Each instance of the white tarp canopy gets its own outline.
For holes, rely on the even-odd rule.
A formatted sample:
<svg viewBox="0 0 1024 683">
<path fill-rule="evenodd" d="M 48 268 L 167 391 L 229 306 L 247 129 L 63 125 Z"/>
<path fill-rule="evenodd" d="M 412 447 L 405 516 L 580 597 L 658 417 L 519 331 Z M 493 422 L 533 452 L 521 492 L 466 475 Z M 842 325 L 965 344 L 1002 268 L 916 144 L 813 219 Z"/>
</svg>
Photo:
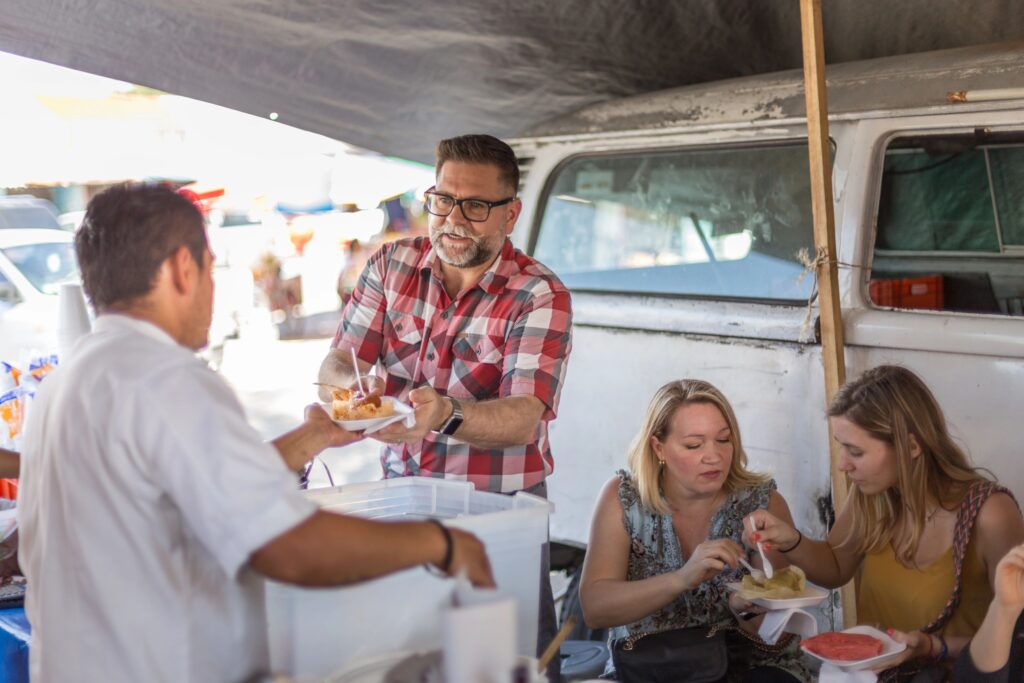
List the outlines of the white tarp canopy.
<svg viewBox="0 0 1024 683">
<path fill-rule="evenodd" d="M 0 50 L 211 102 L 264 117 L 276 112 L 281 122 L 391 155 L 430 162 L 434 141 L 448 135 L 479 130 L 507 137 L 553 116 L 600 100 L 697 82 L 796 68 L 801 64 L 799 8 L 797 0 L 519 0 L 515 2 L 448 0 L 304 0 L 298 3 L 269 0 L 4 0 L 0 4 Z M 1019 0 L 830 0 L 824 4 L 826 56 L 829 63 L 1017 39 L 1024 37 L 1024 17 Z"/>
</svg>

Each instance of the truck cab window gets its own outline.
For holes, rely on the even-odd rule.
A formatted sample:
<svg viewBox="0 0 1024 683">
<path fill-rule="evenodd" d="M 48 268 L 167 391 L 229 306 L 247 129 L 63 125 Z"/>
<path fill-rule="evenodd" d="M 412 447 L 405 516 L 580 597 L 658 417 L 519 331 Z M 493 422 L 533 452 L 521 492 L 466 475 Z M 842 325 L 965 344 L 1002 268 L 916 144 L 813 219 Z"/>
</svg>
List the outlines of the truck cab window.
<svg viewBox="0 0 1024 683">
<path fill-rule="evenodd" d="M 571 289 L 581 290 L 801 302 L 806 302 L 814 278 L 800 278 L 804 270 L 796 254 L 803 248 L 813 253 L 807 146 L 801 143 L 743 148 L 725 148 L 581 156 L 571 159 L 557 170 L 545 193 L 533 249 L 534 256 L 553 269 Z"/>
<path fill-rule="evenodd" d="M 875 306 L 908 309 L 924 309 L 1024 316 L 1024 135 L 974 135 L 901 138 L 890 143 L 885 156 L 869 294 Z"/>
</svg>

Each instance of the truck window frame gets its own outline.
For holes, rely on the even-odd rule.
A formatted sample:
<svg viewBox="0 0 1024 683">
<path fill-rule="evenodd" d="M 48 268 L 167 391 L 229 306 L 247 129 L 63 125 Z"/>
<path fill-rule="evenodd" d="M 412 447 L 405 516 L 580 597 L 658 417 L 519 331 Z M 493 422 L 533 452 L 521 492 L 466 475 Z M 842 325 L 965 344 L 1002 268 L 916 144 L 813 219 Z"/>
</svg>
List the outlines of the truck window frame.
<svg viewBox="0 0 1024 683">
<path fill-rule="evenodd" d="M 1024 147 L 1024 128 L 1000 125 L 994 127 L 985 125 L 949 125 L 935 128 L 908 128 L 891 130 L 877 140 L 877 153 L 872 163 L 874 173 L 872 178 L 871 199 L 865 208 L 870 230 L 866 231 L 862 250 L 863 275 L 858 279 L 860 304 L 867 309 L 889 315 L 951 316 L 992 320 L 1020 320 L 1020 316 L 1000 311 L 937 309 L 891 306 L 876 304 L 869 290 L 873 275 L 876 271 L 876 255 L 895 257 L 948 259 L 952 262 L 959 258 L 995 261 L 1021 259 L 1024 255 L 1024 247 L 1017 245 L 1003 246 L 1000 252 L 952 250 L 876 250 L 880 232 L 880 214 L 886 158 L 895 141 L 902 140 L 946 139 L 964 139 L 981 136 L 984 140 L 978 142 L 977 148 L 1010 143 Z"/>
</svg>

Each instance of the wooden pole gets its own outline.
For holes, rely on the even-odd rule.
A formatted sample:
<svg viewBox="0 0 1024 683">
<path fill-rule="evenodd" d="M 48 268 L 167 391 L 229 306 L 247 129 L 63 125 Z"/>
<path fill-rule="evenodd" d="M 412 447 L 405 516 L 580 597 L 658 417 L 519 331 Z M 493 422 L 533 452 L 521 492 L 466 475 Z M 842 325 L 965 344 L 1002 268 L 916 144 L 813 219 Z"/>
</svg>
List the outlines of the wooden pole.
<svg viewBox="0 0 1024 683">
<path fill-rule="evenodd" d="M 832 168 L 828 126 L 821 0 L 800 0 L 804 74 L 814 238 L 817 255 L 816 264 L 822 352 L 827 404 L 832 398 L 845 379 L 844 338 L 839 296 L 832 186 Z M 847 499 L 848 489 L 845 476 L 838 470 L 839 449 L 828 426 L 833 506 L 836 511 L 841 510 Z M 841 589 L 845 627 L 856 625 L 856 599 L 853 581 Z"/>
</svg>

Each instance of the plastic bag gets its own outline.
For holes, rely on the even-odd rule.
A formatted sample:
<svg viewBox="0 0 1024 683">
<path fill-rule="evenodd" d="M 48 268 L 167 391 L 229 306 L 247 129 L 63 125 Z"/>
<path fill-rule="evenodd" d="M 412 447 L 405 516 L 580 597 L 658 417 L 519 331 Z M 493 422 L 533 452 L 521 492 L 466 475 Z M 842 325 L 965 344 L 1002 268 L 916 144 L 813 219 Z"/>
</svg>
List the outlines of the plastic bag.
<svg viewBox="0 0 1024 683">
<path fill-rule="evenodd" d="M 0 379 L 7 380 L 3 386 L 8 386 L 12 380 L 18 383 L 12 388 L 0 389 L 0 447 L 20 452 L 22 436 L 26 416 L 39 385 L 38 377 L 44 377 L 54 367 L 43 359 L 37 359 L 34 370 L 27 374 L 18 372 L 17 368 L 4 363 Z"/>
<path fill-rule="evenodd" d="M 58 357 L 55 353 L 43 356 L 30 358 L 28 365 L 28 374 L 37 381 L 41 381 L 51 372 L 55 369 L 58 364 Z"/>
<path fill-rule="evenodd" d="M 20 435 L 24 423 L 25 391 L 20 386 L 0 394 L 0 443 L 0 447 L 8 443 L 13 444 L 14 439 Z"/>
<path fill-rule="evenodd" d="M 4 393 L 18 386 L 21 373 L 18 369 L 6 362 L 0 361 L 0 393 Z"/>
</svg>

